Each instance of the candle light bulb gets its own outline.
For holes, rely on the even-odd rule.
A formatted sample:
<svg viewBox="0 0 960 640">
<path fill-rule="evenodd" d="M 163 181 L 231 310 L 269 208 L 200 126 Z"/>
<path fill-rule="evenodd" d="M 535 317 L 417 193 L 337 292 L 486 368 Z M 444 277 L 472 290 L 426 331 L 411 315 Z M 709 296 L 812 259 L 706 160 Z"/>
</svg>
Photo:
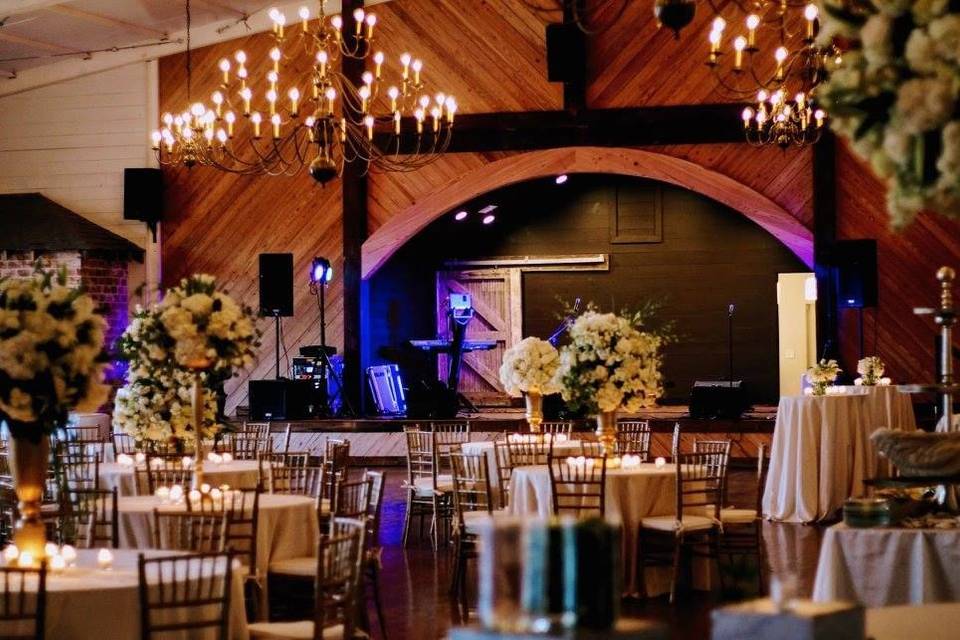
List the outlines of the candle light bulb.
<svg viewBox="0 0 960 640">
<path fill-rule="evenodd" d="M 310 14 L 309 8 L 305 6 L 301 6 L 298 10 L 298 14 L 301 20 L 305 21 L 309 20 Z"/>
<path fill-rule="evenodd" d="M 746 125 L 754 116 L 754 110 L 750 107 L 746 107 L 742 112 L 742 118 L 745 124 Z"/>
<path fill-rule="evenodd" d="M 726 25 L 726 21 L 722 17 L 718 16 L 712 21 L 712 30 L 721 32 L 725 29 Z"/>
<path fill-rule="evenodd" d="M 151 134 L 151 141 L 155 149 L 159 145 L 162 139 L 162 135 L 159 130 L 154 130 Z"/>
<path fill-rule="evenodd" d="M 217 133 L 217 137 L 218 141 L 222 144 L 226 143 L 228 136 L 226 131 L 222 128 L 218 128 Z"/>
<path fill-rule="evenodd" d="M 377 51 L 373 57 L 375 64 L 380 65 L 384 62 L 385 58 L 385 54 L 381 51 Z"/>
<path fill-rule="evenodd" d="M 280 137 L 280 132 L 281 118 L 279 114 L 274 113 L 271 117 L 271 122 L 273 126 L 273 136 L 275 139 Z M 209 486 L 207 490 L 209 492 Z"/>
<path fill-rule="evenodd" d="M 766 101 L 769 97 L 769 95 L 767 91 L 763 89 L 762 89 L 758 91 L 757 97 L 757 101 L 761 103 Z"/>
<path fill-rule="evenodd" d="M 747 42 L 745 37 L 741 35 L 735 38 L 734 43 L 734 47 L 737 52 L 742 52 L 746 48 Z"/>
<path fill-rule="evenodd" d="M 205 139 L 208 143 L 212 142 L 214 136 L 214 132 L 213 131 L 209 129 L 205 129 L 203 134 Z"/>
<path fill-rule="evenodd" d="M 365 85 L 371 85 L 374 79 L 374 74 L 369 71 L 365 71 L 361 77 L 362 80 Z"/>
<path fill-rule="evenodd" d="M 409 66 L 411 62 L 411 55 L 408 53 L 403 53 L 400 58 L 401 64 L 405 67 Z"/>
<path fill-rule="evenodd" d="M 393 116 L 394 122 L 394 130 L 396 135 L 400 135 L 401 131 L 401 115 L 399 111 L 395 111 Z"/>
<path fill-rule="evenodd" d="M 760 17 L 755 14 L 750 14 L 746 19 L 746 25 L 749 30 L 755 30 L 759 26 L 760 22 Z"/>
<path fill-rule="evenodd" d="M 362 23 L 364 19 L 365 13 L 362 8 L 358 8 L 353 11 L 353 16 L 354 20 L 358 23 Z"/>
<path fill-rule="evenodd" d="M 268 17 L 274 22 L 278 22 L 280 14 L 280 11 L 275 7 L 271 7 L 268 11 Z"/>
<path fill-rule="evenodd" d="M 419 99 L 419 103 L 421 107 L 425 110 L 429 105 L 430 104 L 430 100 L 429 96 L 425 95 L 422 95 Z"/>
<path fill-rule="evenodd" d="M 714 48 L 718 47 L 721 41 L 722 37 L 722 32 L 714 30 L 709 33 L 708 38 L 709 42 Z"/>
<path fill-rule="evenodd" d="M 224 100 L 223 95 L 220 91 L 215 91 L 211 96 L 212 102 L 216 105 L 222 105 Z"/>
<path fill-rule="evenodd" d="M 164 114 L 162 119 L 164 123 L 168 126 L 170 126 L 173 122 L 173 115 L 168 112 Z"/>
<path fill-rule="evenodd" d="M 817 5 L 811 3 L 807 5 L 804 10 L 804 16 L 807 21 L 813 21 L 817 19 L 819 11 Z"/>
<path fill-rule="evenodd" d="M 277 92 L 271 89 L 266 92 L 266 99 L 270 102 L 275 102 L 277 98 Z"/>
<path fill-rule="evenodd" d="M 343 23 L 341 16 L 336 15 L 331 18 L 331 26 L 339 32 L 342 29 Z"/>
<path fill-rule="evenodd" d="M 367 130 L 368 139 L 372 140 L 373 138 L 374 117 L 372 115 L 368 115 L 364 117 L 364 124 Z"/>
<path fill-rule="evenodd" d="M 414 72 L 414 84 L 419 86 L 419 78 L 423 65 L 422 60 L 417 59 L 412 62 L 411 66 Z"/>
<path fill-rule="evenodd" d="M 321 50 L 317 52 L 316 56 L 317 62 L 324 66 L 328 61 L 328 54 L 325 50 Z"/>
<path fill-rule="evenodd" d="M 280 49 L 278 47 L 274 47 L 270 50 L 269 55 L 270 59 L 274 62 L 274 71 L 278 71 L 279 62 L 282 56 Z"/>
<path fill-rule="evenodd" d="M 235 60 L 242 65 L 246 63 L 247 57 L 243 50 L 238 50 L 235 54 Z"/>
<path fill-rule="evenodd" d="M 222 58 L 219 62 L 219 68 L 223 73 L 229 72 L 231 66 L 230 61 L 226 58 Z"/>
<path fill-rule="evenodd" d="M 365 21 L 368 27 L 374 27 L 377 21 L 377 18 L 375 14 L 370 13 L 366 15 Z"/>
<path fill-rule="evenodd" d="M 788 50 L 783 46 L 779 46 L 775 51 L 774 57 L 778 64 L 782 64 L 788 56 Z"/>
<path fill-rule="evenodd" d="M 192 115 L 196 117 L 202 116 L 206 111 L 205 107 L 201 102 L 197 102 L 192 105 L 190 110 Z"/>
<path fill-rule="evenodd" d="M 437 93 L 434 98 L 437 105 L 441 107 L 443 107 L 445 103 L 446 97 L 445 93 L 440 92 L 442 93 Z"/>
<path fill-rule="evenodd" d="M 275 85 L 279 81 L 279 76 L 278 72 L 272 70 L 267 73 L 267 78 L 270 83 Z"/>
<path fill-rule="evenodd" d="M 362 85 L 358 91 L 358 95 L 364 100 L 370 97 L 370 89 L 368 85 Z"/>
</svg>

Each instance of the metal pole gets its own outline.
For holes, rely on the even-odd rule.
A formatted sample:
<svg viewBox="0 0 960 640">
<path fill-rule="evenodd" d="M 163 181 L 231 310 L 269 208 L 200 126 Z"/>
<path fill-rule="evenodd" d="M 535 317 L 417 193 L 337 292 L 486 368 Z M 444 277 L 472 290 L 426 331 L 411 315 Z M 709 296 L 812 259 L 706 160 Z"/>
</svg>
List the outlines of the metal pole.
<svg viewBox="0 0 960 640">
<path fill-rule="evenodd" d="M 941 385 L 952 385 L 954 381 L 952 350 L 952 328 L 956 321 L 952 292 L 952 288 L 956 275 L 954 269 L 947 267 L 941 267 L 938 271 L 936 276 L 941 285 L 941 296 L 940 309 L 936 316 L 936 322 L 941 325 L 941 342 L 940 347 L 941 377 L 939 381 Z M 954 431 L 955 427 L 953 423 L 953 394 L 945 389 L 941 394 L 941 409 L 946 431 Z"/>
</svg>

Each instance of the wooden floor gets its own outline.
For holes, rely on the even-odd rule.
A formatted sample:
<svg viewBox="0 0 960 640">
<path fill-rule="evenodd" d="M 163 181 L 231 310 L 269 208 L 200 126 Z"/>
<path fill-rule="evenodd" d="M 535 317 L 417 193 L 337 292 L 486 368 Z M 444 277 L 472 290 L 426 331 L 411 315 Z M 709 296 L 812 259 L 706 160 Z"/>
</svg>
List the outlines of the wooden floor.
<svg viewBox="0 0 960 640">
<path fill-rule="evenodd" d="M 428 540 L 420 541 L 414 536 L 409 547 L 403 550 L 400 542 L 404 515 L 403 493 L 400 487 L 403 473 L 399 467 L 387 468 L 387 491 L 383 514 L 382 542 L 385 546 L 383 584 L 388 636 L 392 640 L 414 640 L 442 638 L 451 625 L 458 624 L 447 592 L 450 566 L 449 549 L 433 553 Z M 781 575 L 794 574 L 799 581 L 802 594 L 809 594 L 812 587 L 822 531 L 817 527 L 767 523 L 763 534 L 767 551 L 767 577 L 772 572 Z M 709 611 L 719 603 L 719 596 L 697 592 L 683 594 L 678 605 L 670 606 L 665 596 L 644 601 L 630 600 L 623 603 L 623 614 L 660 620 L 670 626 L 677 640 L 702 640 L 709 637 Z M 755 494 L 753 475 L 743 471 L 730 471 L 730 501 L 738 506 L 750 504 Z M 374 617 L 374 638 L 380 638 Z"/>
</svg>

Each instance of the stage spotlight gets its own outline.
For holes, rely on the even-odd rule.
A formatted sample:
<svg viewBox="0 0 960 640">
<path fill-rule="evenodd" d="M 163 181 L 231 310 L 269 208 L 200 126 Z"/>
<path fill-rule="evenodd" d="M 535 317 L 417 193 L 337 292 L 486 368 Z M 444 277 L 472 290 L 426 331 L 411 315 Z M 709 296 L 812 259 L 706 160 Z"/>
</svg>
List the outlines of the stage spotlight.
<svg viewBox="0 0 960 640">
<path fill-rule="evenodd" d="M 555 183 L 558 185 L 561 185 L 568 181 L 568 175 L 566 174 L 560 174 L 562 175 L 558 175 L 555 179 Z"/>
<path fill-rule="evenodd" d="M 494 222 L 496 217 L 492 214 L 488 214 L 482 220 L 483 224 L 488 225 Z"/>
<path fill-rule="evenodd" d="M 466 210 L 462 210 L 457 213 L 456 213 L 454 217 L 456 221 L 461 221 L 468 217 L 468 213 Z"/>
<path fill-rule="evenodd" d="M 332 280 L 333 274 L 333 269 L 329 260 L 321 257 L 314 257 L 312 264 L 310 276 L 312 284 L 327 284 Z"/>
</svg>

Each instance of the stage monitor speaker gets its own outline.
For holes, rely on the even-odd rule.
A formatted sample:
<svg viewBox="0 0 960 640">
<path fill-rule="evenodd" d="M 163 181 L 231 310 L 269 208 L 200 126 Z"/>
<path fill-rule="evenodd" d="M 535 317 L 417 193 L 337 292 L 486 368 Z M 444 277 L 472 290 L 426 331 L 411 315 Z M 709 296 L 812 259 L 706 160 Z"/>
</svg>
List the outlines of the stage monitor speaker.
<svg viewBox="0 0 960 640">
<path fill-rule="evenodd" d="M 135 220 L 145 222 L 152 226 L 161 220 L 163 209 L 163 183 L 161 170 L 153 168 L 125 168 L 124 173 L 123 204 L 123 216 L 125 220 Z"/>
<path fill-rule="evenodd" d="M 261 316 L 270 317 L 278 316 L 287 317 L 294 315 L 293 289 L 293 253 L 264 253 L 259 255 L 259 303 Z"/>
<path fill-rule="evenodd" d="M 835 275 L 838 306 L 850 308 L 876 307 L 878 297 L 877 264 L 877 245 L 875 240 L 864 239 L 839 241 L 833 246 L 832 259 Z"/>
<path fill-rule="evenodd" d="M 586 66 L 586 43 L 585 36 L 578 26 L 572 23 L 553 23 L 546 26 L 547 65 L 548 69 L 548 82 L 576 82 L 582 80 L 585 74 Z"/>
<path fill-rule="evenodd" d="M 734 381 L 696 381 L 691 389 L 690 402 L 690 417 L 696 419 L 718 418 L 731 419 L 738 419 L 749 406 L 746 395 L 745 388 L 741 380 Z"/>
<path fill-rule="evenodd" d="M 309 380 L 251 380 L 248 386 L 250 419 L 257 421 L 306 419 L 313 415 L 315 408 L 315 392 L 313 382 Z"/>
</svg>

